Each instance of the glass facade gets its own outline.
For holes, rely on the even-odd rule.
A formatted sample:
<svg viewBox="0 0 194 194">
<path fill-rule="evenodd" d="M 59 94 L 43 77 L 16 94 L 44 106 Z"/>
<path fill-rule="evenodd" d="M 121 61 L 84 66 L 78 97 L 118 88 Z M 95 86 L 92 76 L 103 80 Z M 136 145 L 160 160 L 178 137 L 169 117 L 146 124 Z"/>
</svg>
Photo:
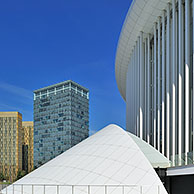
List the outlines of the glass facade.
<svg viewBox="0 0 194 194">
<path fill-rule="evenodd" d="M 45 163 L 83 140 L 88 137 L 89 131 L 89 91 L 85 88 L 74 82 L 70 80 L 34 91 L 34 166 L 37 167 Z"/>
</svg>

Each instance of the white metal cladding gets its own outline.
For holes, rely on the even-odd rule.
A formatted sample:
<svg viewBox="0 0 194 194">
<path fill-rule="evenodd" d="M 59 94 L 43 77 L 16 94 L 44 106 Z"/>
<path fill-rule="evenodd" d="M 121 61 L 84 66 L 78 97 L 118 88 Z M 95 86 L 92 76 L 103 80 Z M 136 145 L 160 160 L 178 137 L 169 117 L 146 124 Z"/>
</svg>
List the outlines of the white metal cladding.
<svg viewBox="0 0 194 194">
<path fill-rule="evenodd" d="M 151 144 L 159 151 L 172 160 L 172 166 L 194 163 L 194 123 L 194 97 L 193 93 L 194 73 L 194 43 L 193 39 L 194 35 L 194 5 L 193 0 L 134 0 L 128 12 L 120 37 L 117 50 L 115 69 L 116 69 L 116 76 L 118 87 L 122 96 L 127 104 L 127 130 L 135 134 Z M 132 75 L 134 77 L 126 77 Z"/>
<path fill-rule="evenodd" d="M 60 194 L 73 193 L 71 186 L 73 184 L 75 194 L 88 194 L 88 185 L 95 189 L 89 193 L 101 194 L 104 193 L 104 187 L 107 186 L 108 191 L 105 193 L 115 193 L 152 194 L 167 194 L 167 193 L 163 185 L 151 164 L 146 157 L 147 156 L 154 165 L 163 165 L 164 163 L 168 165 L 168 160 L 164 159 L 158 152 L 144 143 L 139 139 L 135 138 L 135 142 L 133 139 L 126 131 L 115 125 L 109 125 L 98 132 L 52 160 L 43 165 L 19 180 L 12 185 L 2 191 L 2 194 L 21 194 L 22 192 L 26 194 L 32 194 L 32 189 L 35 194 L 50 194 L 57 193 L 57 184 L 60 188 Z M 115 190 L 121 188 L 123 184 L 126 192 Z M 44 187 L 41 185 L 47 185 L 44 193 Z M 143 152 L 141 150 L 143 146 Z M 110 187 L 112 184 L 112 190 Z M 14 193 L 13 188 L 15 188 Z"/>
<path fill-rule="evenodd" d="M 149 161 L 153 167 L 154 168 L 165 168 L 170 167 L 171 163 L 170 162 L 164 155 L 159 152 L 152 146 L 135 135 L 132 135 L 134 134 L 128 132 L 129 135 L 135 142 L 144 154 Z"/>
<path fill-rule="evenodd" d="M 128 65 L 130 60 L 130 56 L 132 52 L 133 48 L 136 44 L 137 38 L 140 34 L 141 31 L 145 33 L 149 33 L 153 31 L 153 24 L 157 21 L 157 17 L 162 15 L 163 10 L 167 8 L 167 3 L 171 0 L 133 0 L 133 1 L 130 7 L 123 26 L 120 37 L 117 50 L 116 59 L 115 69 L 117 84 L 120 92 L 125 101 L 126 97 L 126 74 Z"/>
</svg>

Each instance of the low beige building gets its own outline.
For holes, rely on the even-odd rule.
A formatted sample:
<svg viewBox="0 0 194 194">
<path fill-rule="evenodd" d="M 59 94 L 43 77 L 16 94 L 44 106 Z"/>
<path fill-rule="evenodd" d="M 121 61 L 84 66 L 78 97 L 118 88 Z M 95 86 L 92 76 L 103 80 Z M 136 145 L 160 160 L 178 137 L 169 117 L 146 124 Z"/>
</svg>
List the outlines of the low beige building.
<svg viewBox="0 0 194 194">
<path fill-rule="evenodd" d="M 22 114 L 18 112 L 0 112 L 0 173 L 1 173 L 11 181 L 14 181 L 16 178 L 19 170 L 22 170 L 22 141 L 23 143 L 22 136 Z"/>
<path fill-rule="evenodd" d="M 0 173 L 4 175 L 2 176 L 12 182 L 16 180 L 17 178 L 18 173 L 22 171 L 24 169 L 27 173 L 32 171 L 34 167 L 33 166 L 33 122 L 31 121 L 23 121 L 22 123 L 22 114 L 18 112 L 0 112 Z"/>
<path fill-rule="evenodd" d="M 23 170 L 25 170 L 27 172 L 31 172 L 33 169 L 34 168 L 33 163 L 33 122 L 31 121 L 24 121 L 22 122 L 23 136 Z"/>
</svg>

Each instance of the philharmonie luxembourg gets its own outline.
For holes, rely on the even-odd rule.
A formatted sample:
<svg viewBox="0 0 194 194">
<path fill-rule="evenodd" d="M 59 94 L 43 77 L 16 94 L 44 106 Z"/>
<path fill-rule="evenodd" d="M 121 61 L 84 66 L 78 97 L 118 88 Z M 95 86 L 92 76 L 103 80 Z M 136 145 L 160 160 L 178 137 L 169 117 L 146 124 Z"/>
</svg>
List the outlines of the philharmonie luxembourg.
<svg viewBox="0 0 194 194">
<path fill-rule="evenodd" d="M 115 125 L 109 125 L 80 143 L 35 170 L 0 192 L 4 194 L 109 194 L 193 194 L 194 167 L 193 163 L 194 159 L 194 101 L 193 86 L 194 82 L 193 69 L 194 59 L 194 43 L 193 39 L 194 31 L 194 5 L 192 0 L 133 0 L 130 7 L 123 25 L 117 49 L 115 65 L 115 71 L 117 84 L 121 95 L 126 103 L 126 131 Z"/>
<path fill-rule="evenodd" d="M 194 30 L 194 14 L 193 10 L 194 6 L 193 1 L 189 0 L 136 0 L 133 1 L 128 13 L 121 33 L 116 56 L 116 78 L 121 95 L 126 102 L 127 109 L 127 113 L 126 117 L 127 121 L 127 130 L 135 134 L 142 139 L 150 144 L 156 149 L 172 161 L 172 166 L 177 166 L 193 164 L 194 148 L 194 137 L 193 133 L 194 127 L 194 105 L 193 101 L 194 97 L 193 90 L 194 78 L 193 74 L 194 70 L 193 66 L 194 62 L 194 43 L 193 38 Z"/>
</svg>

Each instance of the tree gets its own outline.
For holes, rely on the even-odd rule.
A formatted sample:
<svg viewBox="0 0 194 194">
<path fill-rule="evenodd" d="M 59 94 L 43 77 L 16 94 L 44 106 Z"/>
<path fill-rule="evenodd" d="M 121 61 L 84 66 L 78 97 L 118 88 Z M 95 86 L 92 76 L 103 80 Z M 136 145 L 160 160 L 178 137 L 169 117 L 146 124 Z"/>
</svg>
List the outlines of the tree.
<svg viewBox="0 0 194 194">
<path fill-rule="evenodd" d="M 0 181 L 3 181 L 5 178 L 3 174 L 4 173 L 0 173 Z"/>
<path fill-rule="evenodd" d="M 17 177 L 16 181 L 17 180 L 21 178 L 26 175 L 26 173 L 23 169 L 22 171 L 18 171 Z"/>
</svg>

